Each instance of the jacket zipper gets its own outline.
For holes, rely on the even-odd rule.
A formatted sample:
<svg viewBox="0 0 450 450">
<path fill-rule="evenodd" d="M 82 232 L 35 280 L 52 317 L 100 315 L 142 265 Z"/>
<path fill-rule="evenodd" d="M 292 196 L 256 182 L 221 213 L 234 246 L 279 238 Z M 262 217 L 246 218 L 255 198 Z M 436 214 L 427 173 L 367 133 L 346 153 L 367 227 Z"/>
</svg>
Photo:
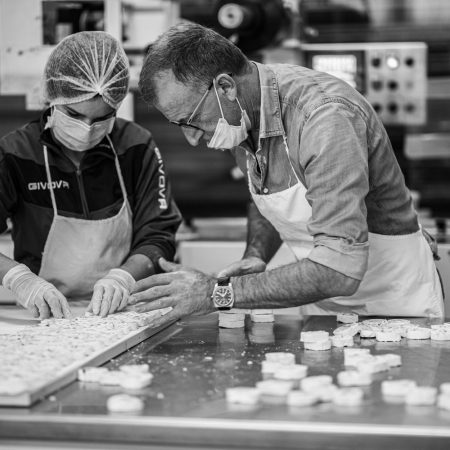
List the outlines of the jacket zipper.
<svg viewBox="0 0 450 450">
<path fill-rule="evenodd" d="M 79 167 L 76 168 L 77 181 L 80 193 L 81 203 L 82 203 L 83 213 L 85 218 L 88 219 L 89 215 L 89 211 L 86 198 L 84 186 L 83 184 L 82 173 Z"/>
</svg>

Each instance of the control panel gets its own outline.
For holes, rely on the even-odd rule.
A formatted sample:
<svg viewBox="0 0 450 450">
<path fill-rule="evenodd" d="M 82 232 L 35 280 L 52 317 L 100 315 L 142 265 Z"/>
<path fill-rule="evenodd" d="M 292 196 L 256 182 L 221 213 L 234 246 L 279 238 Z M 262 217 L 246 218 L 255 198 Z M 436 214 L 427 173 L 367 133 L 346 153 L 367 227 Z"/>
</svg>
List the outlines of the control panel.
<svg viewBox="0 0 450 450">
<path fill-rule="evenodd" d="M 343 79 L 354 87 L 366 97 L 385 124 L 390 125 L 421 125 L 426 122 L 427 74 L 427 47 L 425 43 L 417 42 L 392 42 L 388 43 L 359 43 L 337 44 L 303 44 L 305 65 L 315 70 L 324 71 Z"/>
</svg>

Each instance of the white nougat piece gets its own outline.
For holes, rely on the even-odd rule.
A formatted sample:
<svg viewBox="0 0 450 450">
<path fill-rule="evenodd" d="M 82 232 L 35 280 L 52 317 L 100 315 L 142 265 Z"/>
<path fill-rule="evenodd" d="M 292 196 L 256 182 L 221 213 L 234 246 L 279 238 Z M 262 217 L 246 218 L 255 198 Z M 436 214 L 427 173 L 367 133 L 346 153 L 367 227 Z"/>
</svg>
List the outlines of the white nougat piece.
<svg viewBox="0 0 450 450">
<path fill-rule="evenodd" d="M 371 358 L 370 351 L 369 349 L 355 348 L 345 348 L 343 349 L 344 355 L 344 365 L 347 366 L 354 366 L 360 362 L 362 360 L 369 358 Z"/>
<path fill-rule="evenodd" d="M 290 406 L 298 406 L 296 407 L 310 406 L 318 403 L 319 399 L 315 394 L 305 392 L 301 391 L 292 391 L 288 393 L 286 403 Z"/>
<path fill-rule="evenodd" d="M 86 367 L 78 369 L 78 380 L 82 382 L 93 383 L 99 383 L 101 378 L 106 375 L 110 371 L 106 368 L 102 367 Z"/>
<path fill-rule="evenodd" d="M 300 387 L 303 391 L 308 392 L 315 392 L 324 386 L 332 384 L 332 377 L 328 375 L 318 375 L 316 376 L 310 376 L 300 380 Z"/>
<path fill-rule="evenodd" d="M 363 338 L 375 338 L 376 336 L 376 332 L 380 329 L 377 327 L 373 326 L 361 325 L 360 328 L 360 337 Z"/>
<path fill-rule="evenodd" d="M 100 385 L 111 386 L 120 386 L 122 382 L 123 379 L 127 376 L 125 373 L 118 370 L 113 370 L 115 371 L 109 371 L 102 376 L 100 377 L 99 382 Z"/>
<path fill-rule="evenodd" d="M 440 394 L 437 399 L 437 406 L 442 409 L 444 409 L 450 411 L 450 395 L 448 394 Z"/>
<path fill-rule="evenodd" d="M 281 397 L 287 396 L 288 392 L 291 391 L 294 385 L 291 381 L 279 380 L 263 380 L 265 381 L 260 381 L 256 383 L 256 387 L 261 394 L 262 395 L 274 396 Z"/>
<path fill-rule="evenodd" d="M 262 374 L 267 375 L 274 375 L 280 368 L 285 367 L 289 367 L 289 365 L 286 365 L 282 363 L 278 362 L 263 360 L 261 363 L 261 370 Z"/>
<path fill-rule="evenodd" d="M 345 335 L 348 336 L 352 336 L 352 337 L 359 333 L 360 329 L 360 324 L 358 323 L 349 323 L 351 324 L 346 324 L 339 327 L 334 330 L 333 333 L 334 335 L 341 336 Z"/>
<path fill-rule="evenodd" d="M 296 364 L 295 365 L 283 366 L 278 369 L 274 372 L 274 379 L 283 380 L 289 380 L 293 381 L 300 380 L 306 377 L 308 369 L 308 366 L 304 365 Z"/>
<path fill-rule="evenodd" d="M 228 403 L 248 405 L 255 405 L 259 403 L 261 393 L 257 388 L 251 387 L 235 387 L 231 388 L 226 388 L 226 399 Z"/>
<path fill-rule="evenodd" d="M 354 365 L 359 371 L 370 374 L 373 374 L 389 370 L 389 365 L 385 358 L 376 356 L 372 356 L 370 357 L 359 361 Z"/>
<path fill-rule="evenodd" d="M 367 319 L 361 322 L 361 324 L 365 326 L 374 327 L 381 327 L 387 324 L 388 321 L 385 319 Z"/>
<path fill-rule="evenodd" d="M 423 340 L 430 339 L 431 335 L 431 329 L 423 327 L 411 327 L 411 326 L 406 329 L 406 336 L 404 336 L 408 339 Z"/>
<path fill-rule="evenodd" d="M 344 388 L 336 390 L 333 396 L 332 400 L 334 405 L 341 406 L 356 406 L 360 405 L 363 401 L 364 393 L 362 389 L 355 387 L 351 388 Z"/>
<path fill-rule="evenodd" d="M 253 314 L 252 312 L 251 317 L 251 321 L 255 323 L 270 323 L 275 321 L 275 317 L 274 314 Z"/>
<path fill-rule="evenodd" d="M 397 354 L 389 353 L 390 354 L 385 354 L 377 355 L 377 358 L 382 361 L 384 361 L 388 364 L 389 368 L 398 367 L 402 365 L 402 361 L 401 356 Z"/>
<path fill-rule="evenodd" d="M 146 372 L 148 373 L 143 373 L 127 374 L 121 378 L 120 382 L 120 386 L 125 389 L 130 390 L 139 390 L 144 388 L 150 385 L 153 379 L 153 374 Z"/>
<path fill-rule="evenodd" d="M 285 365 L 291 365 L 295 364 L 295 356 L 293 353 L 285 352 L 269 352 L 265 354 L 265 359 L 270 362 L 277 363 Z"/>
<path fill-rule="evenodd" d="M 337 381 L 339 385 L 343 387 L 358 386 L 366 386 L 372 384 L 372 379 L 369 373 L 365 372 L 357 371 L 351 370 L 353 371 L 342 371 L 337 374 Z"/>
<path fill-rule="evenodd" d="M 425 386 L 417 386 L 412 389 L 408 393 L 405 398 L 405 402 L 407 405 L 420 406 L 430 406 L 436 404 L 437 392 L 437 388 L 433 387 Z"/>
<path fill-rule="evenodd" d="M 331 348 L 331 339 L 327 339 L 327 340 L 316 341 L 310 342 L 304 342 L 304 346 L 305 350 L 319 351 L 323 351 L 330 350 Z"/>
<path fill-rule="evenodd" d="M 446 382 L 441 384 L 439 389 L 442 394 L 449 395 L 450 397 L 450 382 Z"/>
<path fill-rule="evenodd" d="M 123 365 L 119 367 L 119 370 L 125 373 L 130 374 L 137 374 L 148 373 L 149 371 L 149 365 L 147 364 L 126 364 L 128 365 Z"/>
<path fill-rule="evenodd" d="M 387 329 L 382 329 L 384 330 L 377 331 L 376 334 L 376 340 L 380 342 L 400 342 L 401 340 L 401 335 L 398 331 L 394 331 Z"/>
<path fill-rule="evenodd" d="M 337 316 L 337 322 L 346 323 L 353 323 L 358 322 L 358 316 L 357 314 L 349 313 L 338 313 Z"/>
<path fill-rule="evenodd" d="M 331 337 L 331 340 L 332 346 L 340 348 L 345 347 L 350 347 L 354 345 L 354 341 L 353 336 L 348 336 L 344 335 L 338 336 L 340 335 L 336 335 Z"/>
<path fill-rule="evenodd" d="M 129 413 L 134 412 L 138 412 L 142 411 L 144 407 L 144 403 L 141 399 L 137 397 L 124 394 L 120 394 L 109 397 L 107 401 L 107 407 L 108 411 L 113 412 L 125 412 Z"/>
<path fill-rule="evenodd" d="M 397 397 L 404 397 L 407 395 L 417 386 L 415 381 L 407 379 L 399 379 L 397 380 L 386 380 L 382 381 L 381 386 L 381 390 L 382 394 L 386 396 Z"/>
<path fill-rule="evenodd" d="M 318 396 L 320 402 L 329 402 L 333 401 L 333 398 L 336 392 L 339 388 L 336 385 L 332 384 L 328 384 L 330 385 L 325 385 L 321 386 L 315 394 Z"/>
<path fill-rule="evenodd" d="M 446 341 L 450 340 L 450 328 L 446 327 L 441 327 L 443 328 L 439 328 L 431 329 L 430 338 L 435 341 Z"/>
<path fill-rule="evenodd" d="M 330 335 L 327 331 L 317 330 L 319 331 L 302 331 L 300 334 L 300 341 L 303 342 L 315 342 L 319 341 L 328 340 Z"/>
</svg>

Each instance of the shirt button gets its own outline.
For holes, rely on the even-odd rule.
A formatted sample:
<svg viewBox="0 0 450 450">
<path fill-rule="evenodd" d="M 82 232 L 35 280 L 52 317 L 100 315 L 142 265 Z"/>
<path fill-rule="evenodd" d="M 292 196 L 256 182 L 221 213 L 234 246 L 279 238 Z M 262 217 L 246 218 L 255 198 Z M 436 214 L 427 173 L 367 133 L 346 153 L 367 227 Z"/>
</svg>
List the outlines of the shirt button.
<svg viewBox="0 0 450 450">
<path fill-rule="evenodd" d="M 266 186 L 263 190 L 263 191 L 266 195 L 269 191 L 269 190 Z"/>
</svg>

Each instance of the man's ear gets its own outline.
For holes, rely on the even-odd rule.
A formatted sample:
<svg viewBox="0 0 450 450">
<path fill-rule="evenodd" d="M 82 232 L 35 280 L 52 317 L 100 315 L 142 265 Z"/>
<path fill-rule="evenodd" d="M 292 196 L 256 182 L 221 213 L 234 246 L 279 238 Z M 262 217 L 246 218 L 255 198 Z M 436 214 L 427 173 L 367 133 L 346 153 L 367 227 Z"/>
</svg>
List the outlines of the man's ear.
<svg viewBox="0 0 450 450">
<path fill-rule="evenodd" d="M 237 96 L 237 88 L 235 80 L 227 73 L 223 73 L 216 76 L 215 79 L 216 88 L 219 95 L 223 95 L 227 97 L 227 99 L 231 101 L 235 101 Z"/>
</svg>

